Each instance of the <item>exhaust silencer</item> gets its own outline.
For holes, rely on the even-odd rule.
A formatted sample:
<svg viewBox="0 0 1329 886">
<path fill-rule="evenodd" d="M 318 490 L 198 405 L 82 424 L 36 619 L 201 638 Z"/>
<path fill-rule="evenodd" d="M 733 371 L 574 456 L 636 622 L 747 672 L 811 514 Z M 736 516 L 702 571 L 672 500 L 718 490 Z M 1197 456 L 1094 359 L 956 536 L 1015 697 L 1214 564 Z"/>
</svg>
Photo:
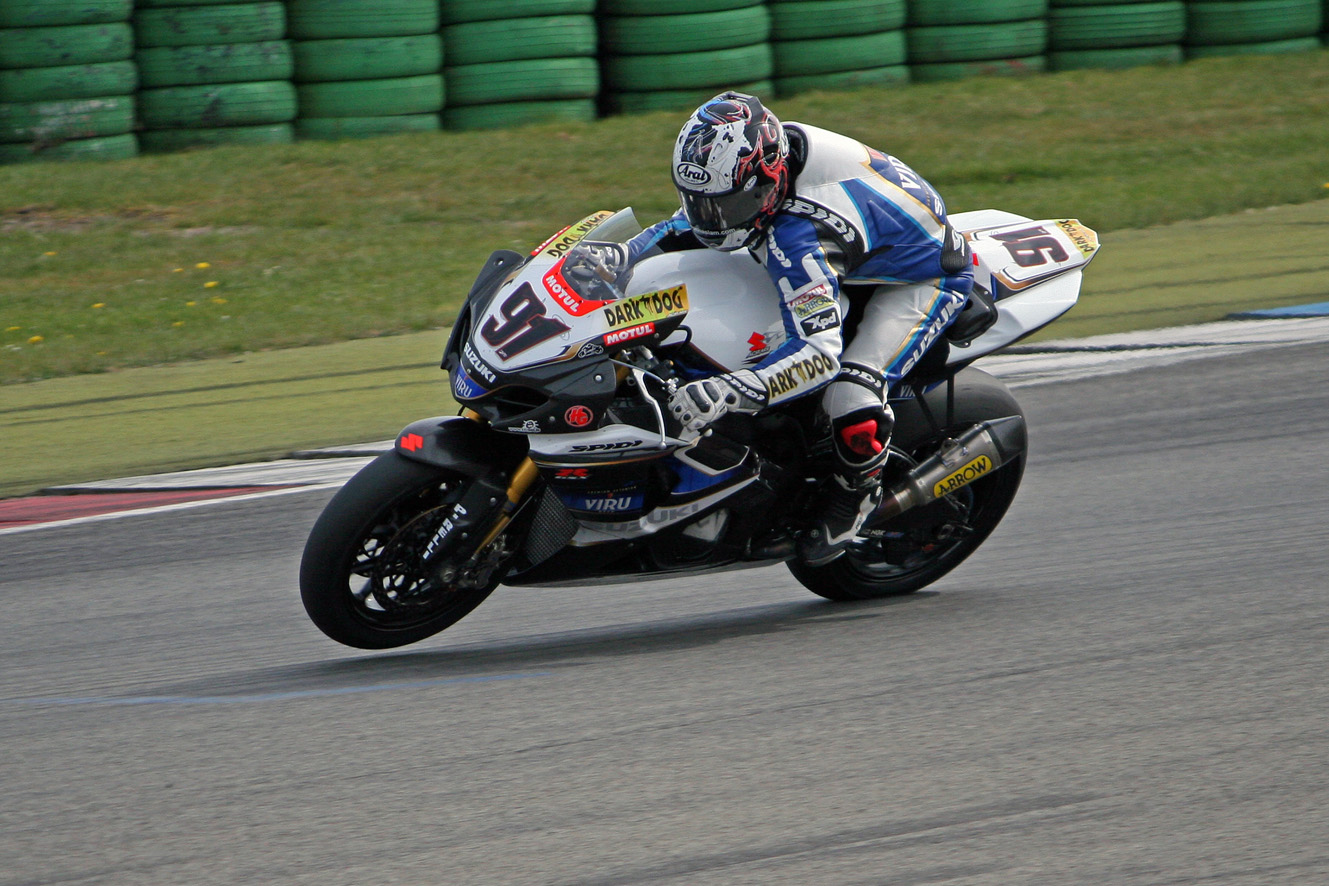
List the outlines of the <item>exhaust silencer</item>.
<svg viewBox="0 0 1329 886">
<path fill-rule="evenodd" d="M 1016 415 L 976 424 L 943 447 L 941 451 L 922 462 L 884 493 L 882 501 L 873 514 L 872 522 L 888 519 L 915 507 L 933 502 L 996 470 L 1024 452 L 1026 445 L 1026 426 L 1022 416 Z"/>
</svg>

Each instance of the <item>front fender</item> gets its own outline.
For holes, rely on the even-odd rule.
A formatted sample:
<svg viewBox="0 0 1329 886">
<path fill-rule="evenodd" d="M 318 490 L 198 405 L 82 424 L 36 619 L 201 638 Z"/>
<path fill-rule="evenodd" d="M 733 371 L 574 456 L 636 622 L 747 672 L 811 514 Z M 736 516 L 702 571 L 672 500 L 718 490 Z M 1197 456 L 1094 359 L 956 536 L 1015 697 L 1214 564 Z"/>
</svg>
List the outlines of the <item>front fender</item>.
<svg viewBox="0 0 1329 886">
<path fill-rule="evenodd" d="M 474 478 L 484 477 L 497 470 L 507 474 L 528 451 L 528 440 L 523 436 L 496 432 L 486 425 L 462 416 L 444 416 L 419 420 L 407 426 L 396 438 L 395 451 L 406 459 L 453 470 Z"/>
</svg>

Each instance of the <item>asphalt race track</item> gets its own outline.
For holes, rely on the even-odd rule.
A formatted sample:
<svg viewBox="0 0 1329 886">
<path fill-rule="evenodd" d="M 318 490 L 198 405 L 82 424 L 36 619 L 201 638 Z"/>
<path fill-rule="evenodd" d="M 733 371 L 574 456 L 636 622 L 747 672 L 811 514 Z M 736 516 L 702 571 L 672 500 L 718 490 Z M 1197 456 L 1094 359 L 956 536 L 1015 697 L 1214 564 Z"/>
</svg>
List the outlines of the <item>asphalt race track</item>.
<svg viewBox="0 0 1329 886">
<path fill-rule="evenodd" d="M 1035 448 L 1021 494 L 1002 528 L 969 563 L 927 591 L 899 601 L 837 606 L 801 590 L 782 568 L 588 590 L 502 590 L 455 629 L 404 651 L 363 655 L 325 640 L 303 616 L 294 581 L 303 538 L 329 492 L 307 492 L 0 536 L 0 597 L 4 604 L 0 709 L 0 884 L 795 884 L 1214 884 L 1248 886 L 1329 883 L 1329 488 L 1329 343 L 1270 348 L 1085 380 L 1021 387 Z"/>
</svg>

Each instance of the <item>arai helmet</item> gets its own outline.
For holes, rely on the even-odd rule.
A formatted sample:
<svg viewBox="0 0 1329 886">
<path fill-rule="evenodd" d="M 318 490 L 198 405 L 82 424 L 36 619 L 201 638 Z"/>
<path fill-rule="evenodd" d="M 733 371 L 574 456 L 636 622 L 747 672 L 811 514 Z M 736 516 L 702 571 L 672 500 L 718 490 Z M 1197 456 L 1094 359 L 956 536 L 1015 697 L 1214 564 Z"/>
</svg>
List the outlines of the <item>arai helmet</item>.
<svg viewBox="0 0 1329 886">
<path fill-rule="evenodd" d="M 726 91 L 699 107 L 681 130 L 673 154 L 673 179 L 679 193 L 682 209 L 694 233 L 703 244 L 725 252 L 757 244 L 785 197 L 788 184 L 789 140 L 778 118 L 754 96 Z"/>
</svg>

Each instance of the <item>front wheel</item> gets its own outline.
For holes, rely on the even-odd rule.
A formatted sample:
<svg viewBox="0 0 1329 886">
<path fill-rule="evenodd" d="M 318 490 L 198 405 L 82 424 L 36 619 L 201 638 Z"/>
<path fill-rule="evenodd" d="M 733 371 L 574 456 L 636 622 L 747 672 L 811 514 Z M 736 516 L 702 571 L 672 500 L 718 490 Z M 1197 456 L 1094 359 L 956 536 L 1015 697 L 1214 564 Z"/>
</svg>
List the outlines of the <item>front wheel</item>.
<svg viewBox="0 0 1329 886">
<path fill-rule="evenodd" d="M 875 524 L 870 518 L 862 533 L 848 545 L 844 554 L 827 564 L 816 567 L 792 560 L 787 566 L 799 582 L 818 595 L 837 601 L 863 600 L 910 594 L 932 583 L 959 565 L 983 543 L 1006 513 L 1020 486 L 1025 461 L 1023 452 L 997 470 L 946 497 Z M 943 439 L 979 422 L 1023 413 L 1004 383 L 977 369 L 969 368 L 958 375 L 949 423 L 945 420 L 947 406 L 944 387 L 928 395 L 928 402 L 944 426 L 940 437 L 929 427 L 914 403 L 897 410 L 897 434 L 892 446 L 916 463 L 936 452 Z"/>
<path fill-rule="evenodd" d="M 300 572 L 301 597 L 310 619 L 329 637 L 348 646 L 367 649 L 393 648 L 422 640 L 454 624 L 481 603 L 498 583 L 497 568 L 471 575 L 451 569 L 425 567 L 425 552 L 468 482 L 459 474 L 406 459 L 390 451 L 364 467 L 333 497 L 313 527 L 304 552 Z"/>
</svg>

